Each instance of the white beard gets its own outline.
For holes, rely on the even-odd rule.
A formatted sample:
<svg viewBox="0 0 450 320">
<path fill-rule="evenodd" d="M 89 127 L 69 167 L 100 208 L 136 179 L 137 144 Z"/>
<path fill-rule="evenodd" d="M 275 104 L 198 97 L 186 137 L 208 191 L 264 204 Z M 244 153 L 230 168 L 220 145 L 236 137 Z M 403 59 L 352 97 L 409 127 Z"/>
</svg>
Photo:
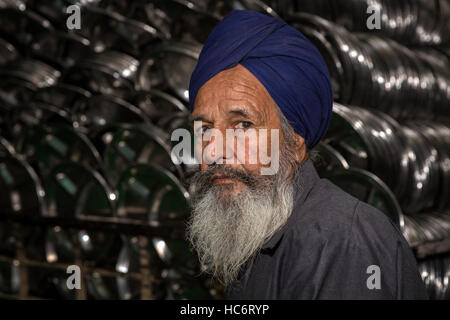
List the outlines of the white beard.
<svg viewBox="0 0 450 320">
<path fill-rule="evenodd" d="M 292 212 L 294 192 L 293 181 L 287 181 L 281 177 L 284 173 L 280 173 L 272 177 L 269 184 L 267 178 L 260 178 L 254 177 L 257 185 L 250 187 L 246 185 L 235 195 L 227 197 L 227 185 L 210 185 L 205 191 L 205 188 L 194 197 L 192 214 L 189 223 L 187 234 L 189 240 L 198 254 L 201 263 L 212 276 L 221 281 L 227 286 L 236 280 L 242 266 L 249 260 L 255 257 L 265 242 L 284 225 Z M 204 183 L 204 181 L 196 181 L 194 177 L 193 185 Z"/>
</svg>

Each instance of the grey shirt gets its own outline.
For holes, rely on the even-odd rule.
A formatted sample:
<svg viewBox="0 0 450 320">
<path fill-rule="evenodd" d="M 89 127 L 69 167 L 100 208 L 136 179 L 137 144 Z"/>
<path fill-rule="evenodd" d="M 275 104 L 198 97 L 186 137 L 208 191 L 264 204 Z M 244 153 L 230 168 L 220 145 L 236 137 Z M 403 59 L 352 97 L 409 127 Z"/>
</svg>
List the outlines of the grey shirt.
<svg viewBox="0 0 450 320">
<path fill-rule="evenodd" d="M 418 271 L 415 258 L 408 244 L 396 226 L 382 212 L 350 195 L 326 179 L 320 179 L 311 160 L 307 160 L 301 167 L 294 178 L 298 186 L 294 201 L 294 209 L 286 224 L 266 242 L 260 252 L 242 268 L 238 280 L 227 289 L 227 298 L 232 299 L 427 299 L 426 291 Z"/>
</svg>

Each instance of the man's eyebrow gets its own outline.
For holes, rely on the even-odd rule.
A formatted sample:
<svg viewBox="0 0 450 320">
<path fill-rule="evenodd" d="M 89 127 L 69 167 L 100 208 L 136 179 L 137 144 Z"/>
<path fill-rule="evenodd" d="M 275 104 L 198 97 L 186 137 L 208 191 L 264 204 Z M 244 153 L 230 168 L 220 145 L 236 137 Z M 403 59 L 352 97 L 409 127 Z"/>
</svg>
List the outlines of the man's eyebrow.
<svg viewBox="0 0 450 320">
<path fill-rule="evenodd" d="M 196 121 L 200 121 L 208 123 L 213 123 L 204 116 L 203 115 L 199 115 L 194 118 L 193 119 L 192 114 L 189 118 L 189 126 L 192 130 L 193 129 L 195 120 Z"/>
<path fill-rule="evenodd" d="M 233 116 L 240 116 L 246 118 L 250 118 L 254 117 L 254 113 L 249 111 L 247 108 L 239 107 L 235 107 L 235 108 L 227 112 Z M 214 121 L 209 120 L 206 116 L 202 115 L 200 115 L 193 117 L 192 118 L 192 114 L 189 118 L 189 123 L 191 128 L 193 128 L 193 123 L 196 121 L 201 121 L 207 123 L 214 123 Z"/>
<path fill-rule="evenodd" d="M 238 107 L 238 108 L 233 109 L 228 112 L 233 115 L 240 116 L 247 118 L 252 118 L 253 114 L 253 112 L 249 112 L 246 108 L 242 108 Z"/>
<path fill-rule="evenodd" d="M 195 121 L 212 122 L 206 118 L 206 117 L 202 115 L 199 115 L 194 118 L 191 115 L 189 118 L 189 122 L 191 122 L 191 123 Z"/>
</svg>

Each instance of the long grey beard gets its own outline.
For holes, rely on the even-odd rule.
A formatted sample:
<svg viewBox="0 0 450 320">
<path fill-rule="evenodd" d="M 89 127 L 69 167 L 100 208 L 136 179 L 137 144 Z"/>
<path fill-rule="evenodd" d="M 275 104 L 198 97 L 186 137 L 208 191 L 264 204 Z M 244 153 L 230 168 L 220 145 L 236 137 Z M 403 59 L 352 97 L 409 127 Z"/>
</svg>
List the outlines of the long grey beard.
<svg viewBox="0 0 450 320">
<path fill-rule="evenodd" d="M 187 231 L 187 236 L 198 255 L 201 263 L 212 276 L 221 281 L 227 286 L 236 280 L 242 266 L 249 260 L 255 257 L 265 242 L 284 225 L 292 212 L 294 192 L 293 180 L 286 180 L 286 173 L 281 171 L 275 176 L 256 176 L 245 173 L 237 173 L 223 167 L 212 169 L 205 173 L 199 172 L 194 176 L 192 184 L 196 190 L 193 200 L 193 208 Z M 211 175 L 218 172 L 233 175 L 246 185 L 237 194 L 226 197 L 228 185 L 214 185 L 210 182 Z"/>
</svg>

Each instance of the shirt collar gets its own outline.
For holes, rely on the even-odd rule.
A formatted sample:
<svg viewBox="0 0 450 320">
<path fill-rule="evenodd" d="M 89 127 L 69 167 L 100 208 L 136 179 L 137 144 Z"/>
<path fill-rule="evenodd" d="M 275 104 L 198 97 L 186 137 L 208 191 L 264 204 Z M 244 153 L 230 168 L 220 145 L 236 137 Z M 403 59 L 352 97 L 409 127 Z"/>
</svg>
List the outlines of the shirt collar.
<svg viewBox="0 0 450 320">
<path fill-rule="evenodd" d="M 298 170 L 294 178 L 294 187 L 295 191 L 294 206 L 292 207 L 294 208 L 300 205 L 306 200 L 307 196 L 314 185 L 320 178 L 313 164 L 311 159 L 309 159 L 303 163 Z M 265 243 L 262 248 L 263 250 L 268 249 L 272 249 L 276 246 L 283 236 L 287 228 L 295 219 L 295 209 L 293 211 L 285 224 L 269 239 Z"/>
</svg>

